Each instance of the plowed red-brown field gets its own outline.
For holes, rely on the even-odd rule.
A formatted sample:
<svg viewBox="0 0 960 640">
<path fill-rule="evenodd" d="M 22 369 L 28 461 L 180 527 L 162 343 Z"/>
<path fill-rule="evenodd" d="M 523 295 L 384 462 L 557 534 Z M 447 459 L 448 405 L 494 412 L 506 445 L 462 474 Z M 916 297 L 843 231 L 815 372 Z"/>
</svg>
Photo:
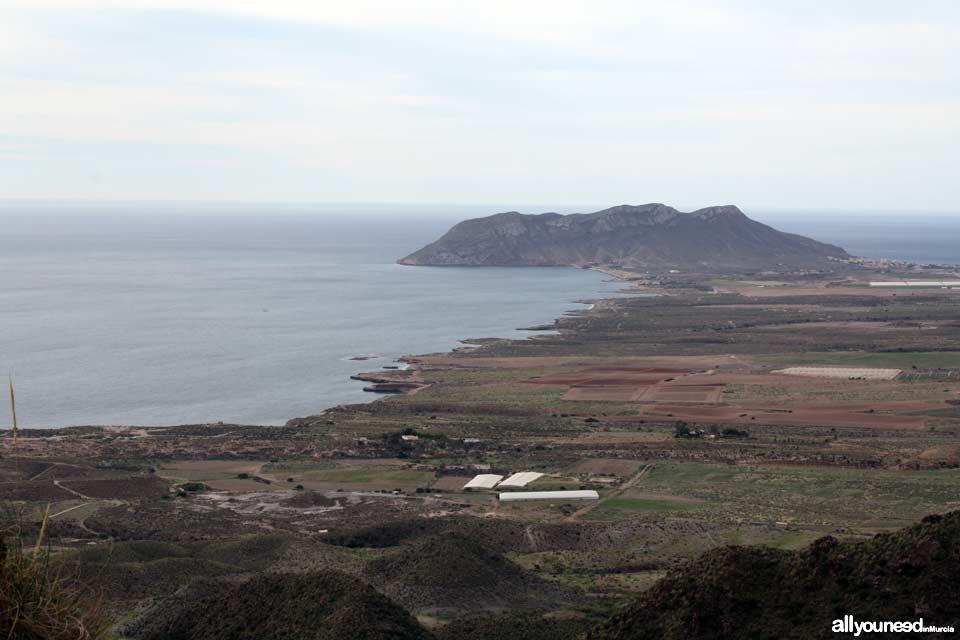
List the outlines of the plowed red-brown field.
<svg viewBox="0 0 960 640">
<path fill-rule="evenodd" d="M 686 384 L 680 383 L 670 383 L 662 384 L 646 389 L 637 399 L 641 401 L 664 403 L 678 402 L 687 403 L 713 404 L 721 402 L 723 383 L 700 384 Z"/>
<path fill-rule="evenodd" d="M 565 386 L 637 386 L 655 384 L 670 379 L 692 374 L 690 369 L 674 369 L 647 367 L 598 367 L 581 370 L 577 372 L 547 375 L 521 381 L 526 384 Z"/>
</svg>

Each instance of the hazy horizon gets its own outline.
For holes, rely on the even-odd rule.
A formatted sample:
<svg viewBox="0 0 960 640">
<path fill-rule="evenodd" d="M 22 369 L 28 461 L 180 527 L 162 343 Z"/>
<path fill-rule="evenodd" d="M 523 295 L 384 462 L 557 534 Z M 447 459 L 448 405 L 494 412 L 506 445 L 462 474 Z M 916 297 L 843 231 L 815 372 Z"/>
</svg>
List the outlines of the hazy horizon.
<svg viewBox="0 0 960 640">
<path fill-rule="evenodd" d="M 468 215 L 482 216 L 511 211 L 529 214 L 555 212 L 563 214 L 578 213 L 590 213 L 621 205 L 640 205 L 658 202 L 687 213 L 711 206 L 735 205 L 749 216 L 813 215 L 890 216 L 909 214 L 934 218 L 955 216 L 960 218 L 960 209 L 848 208 L 823 208 L 792 206 L 749 206 L 735 202 L 712 202 L 684 205 L 660 200 L 636 199 L 630 201 L 587 204 L 546 204 L 535 202 L 499 203 L 432 202 L 314 201 L 134 199 L 88 199 L 0 198 L 0 216 L 10 213 L 13 207 L 35 207 L 57 209 L 78 216 L 97 208 L 107 209 L 124 208 L 124 212 L 135 215 L 142 212 L 126 209 L 131 206 L 163 209 L 163 213 L 172 214 L 213 213 L 222 214 L 263 213 L 270 208 L 280 209 L 279 213 L 289 212 L 312 215 L 333 215 L 354 214 L 377 215 L 388 213 L 400 215 L 441 215 L 452 219 Z"/>
</svg>

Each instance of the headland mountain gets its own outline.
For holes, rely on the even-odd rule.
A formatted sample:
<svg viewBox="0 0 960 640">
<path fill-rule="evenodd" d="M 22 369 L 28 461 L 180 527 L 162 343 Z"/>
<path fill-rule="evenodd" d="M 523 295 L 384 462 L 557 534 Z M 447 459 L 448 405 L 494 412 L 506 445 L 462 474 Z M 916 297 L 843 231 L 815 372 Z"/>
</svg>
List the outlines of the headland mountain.
<svg viewBox="0 0 960 640">
<path fill-rule="evenodd" d="M 633 269 L 744 270 L 822 269 L 837 266 L 850 257 L 844 249 L 802 236 L 783 232 L 751 219 L 735 206 L 713 206 L 685 213 L 664 204 L 653 203 L 641 205 L 622 205 L 587 214 L 545 213 L 533 216 L 513 211 L 461 222 L 436 241 L 399 260 L 399 264 L 437 266 L 568 266 L 615 265 Z"/>
</svg>

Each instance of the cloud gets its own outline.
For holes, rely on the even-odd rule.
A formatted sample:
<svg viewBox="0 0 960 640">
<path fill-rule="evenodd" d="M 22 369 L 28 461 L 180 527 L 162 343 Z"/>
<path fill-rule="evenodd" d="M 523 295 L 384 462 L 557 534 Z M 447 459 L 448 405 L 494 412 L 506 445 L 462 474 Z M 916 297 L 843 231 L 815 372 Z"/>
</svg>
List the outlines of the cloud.
<svg viewBox="0 0 960 640">
<path fill-rule="evenodd" d="M 438 29 L 467 33 L 477 32 L 525 38 L 554 40 L 564 36 L 573 42 L 598 29 L 618 29 L 651 22 L 699 28 L 730 27 L 736 22 L 732 13 L 714 8 L 704 3 L 642 3 L 614 0 L 591 2 L 580 0 L 530 0 L 520 3 L 509 0 L 463 0 L 456 2 L 441 0 L 354 0 L 350 2 L 337 2 L 308 0 L 165 0 L 12 0 L 12 6 L 35 9 L 126 10 L 173 10 L 246 16 L 275 20 L 314 23 L 358 29 L 405 28 Z"/>
<path fill-rule="evenodd" d="M 958 196 L 943 171 L 916 172 L 916 167 L 950 164 L 960 119 L 960 8 L 951 3 L 854 2 L 850 3 L 728 2 L 515 2 L 164 0 L 6 0 L 0 14 L 0 188 L 12 195 L 43 197 L 42 183 L 68 185 L 83 197 L 83 183 L 65 177 L 60 156 L 95 153 L 106 175 L 124 176 L 104 189 L 126 198 L 163 191 L 150 179 L 162 163 L 163 187 L 198 195 L 234 190 L 237 197 L 282 197 L 291 193 L 344 200 L 557 201 L 560 195 L 579 201 L 683 200 L 707 203 L 718 199 L 776 205 L 914 201 L 921 194 L 923 206 L 956 207 Z M 908 170 L 915 173 L 912 189 L 897 175 Z M 254 190 L 249 177 L 258 170 L 263 178 Z"/>
</svg>

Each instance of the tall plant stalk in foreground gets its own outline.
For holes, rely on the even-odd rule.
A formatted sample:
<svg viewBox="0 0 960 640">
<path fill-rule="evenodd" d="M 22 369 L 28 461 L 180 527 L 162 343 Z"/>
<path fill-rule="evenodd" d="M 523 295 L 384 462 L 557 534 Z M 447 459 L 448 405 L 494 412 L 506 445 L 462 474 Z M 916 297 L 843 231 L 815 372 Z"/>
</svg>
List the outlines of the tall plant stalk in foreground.
<svg viewBox="0 0 960 640">
<path fill-rule="evenodd" d="M 24 533 L 18 524 L 0 531 L 0 640 L 100 640 L 105 638 L 109 627 L 100 598 L 93 595 L 59 557 L 51 553 L 49 546 L 45 546 L 49 509 L 48 505 L 35 545 L 31 549 L 23 547 Z"/>
<path fill-rule="evenodd" d="M 35 559 L 39 556 L 43 548 L 43 544 L 49 520 L 49 502 L 45 509 L 40 531 L 36 541 L 33 554 Z"/>
<path fill-rule="evenodd" d="M 12 375 L 8 375 L 9 392 L 12 418 L 12 427 L 13 447 L 15 453 L 17 444 L 17 422 L 14 387 L 12 379 Z"/>
<path fill-rule="evenodd" d="M 50 516 L 49 503 L 45 509 L 36 541 L 30 553 L 23 548 L 24 533 L 20 524 L 23 520 L 20 513 L 0 525 L 0 640 L 98 640 L 105 638 L 108 627 L 101 600 L 92 596 L 75 575 L 70 575 L 62 559 L 53 555 L 45 543 Z M 17 448 L 17 425 L 14 387 L 11 375 L 8 382 L 13 424 L 13 450 Z"/>
</svg>

